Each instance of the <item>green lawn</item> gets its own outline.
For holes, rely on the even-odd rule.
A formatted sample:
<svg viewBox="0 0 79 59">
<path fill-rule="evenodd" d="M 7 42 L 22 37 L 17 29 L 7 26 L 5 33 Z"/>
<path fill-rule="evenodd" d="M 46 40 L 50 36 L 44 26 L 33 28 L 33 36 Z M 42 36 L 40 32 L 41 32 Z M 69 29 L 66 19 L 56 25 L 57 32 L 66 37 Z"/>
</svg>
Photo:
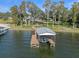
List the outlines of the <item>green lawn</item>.
<svg viewBox="0 0 79 59">
<path fill-rule="evenodd" d="M 9 20 L 0 19 L 0 23 L 12 23 L 14 21 L 7 19 Z"/>
<path fill-rule="evenodd" d="M 38 27 L 47 27 L 51 29 L 56 32 L 72 32 L 79 33 L 79 28 L 72 29 L 74 28 L 70 27 L 59 25 L 52 25 L 50 22 L 48 26 L 46 26 L 46 24 L 42 25 L 44 24 L 37 24 L 33 25 L 35 24 L 27 25 L 26 24 L 22 26 L 17 26 L 14 24 L 10 24 L 10 25 L 11 28 L 9 29 L 14 30 L 32 30 L 32 28 L 33 26 L 37 28 Z M 0 19 L 0 23 L 11 23 L 12 21 L 13 20 L 9 20 L 5 21 Z"/>
<path fill-rule="evenodd" d="M 54 25 L 50 26 L 49 24 L 48 28 L 49 28 L 56 32 L 70 32 L 79 33 L 79 28 L 75 28 L 75 29 L 69 27 L 65 27 L 60 25 Z M 48 26 L 44 26 L 40 25 L 42 26 L 31 25 L 27 26 L 29 25 L 23 26 L 10 25 L 12 31 L 13 30 L 32 30 L 32 27 L 37 27 L 35 28 L 42 27 L 46 27 Z"/>
</svg>

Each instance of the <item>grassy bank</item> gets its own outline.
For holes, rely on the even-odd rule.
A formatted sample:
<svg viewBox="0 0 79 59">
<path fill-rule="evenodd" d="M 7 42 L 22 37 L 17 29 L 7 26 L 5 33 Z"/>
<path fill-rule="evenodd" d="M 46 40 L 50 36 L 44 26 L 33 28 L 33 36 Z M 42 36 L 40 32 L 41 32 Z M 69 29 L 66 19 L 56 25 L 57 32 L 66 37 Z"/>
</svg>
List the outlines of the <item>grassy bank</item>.
<svg viewBox="0 0 79 59">
<path fill-rule="evenodd" d="M 9 19 L 8 20 L 0 19 L 0 23 L 5 23 L 3 24 L 8 23 L 12 23 L 14 21 Z"/>
<path fill-rule="evenodd" d="M 30 26 L 16 26 L 15 24 L 11 24 L 10 26 L 10 30 L 31 30 L 32 28 L 31 24 Z"/>
<path fill-rule="evenodd" d="M 59 25 L 55 26 L 51 28 L 56 32 L 68 32 L 75 33 L 79 33 L 79 28 L 74 28 L 74 29 L 70 27 L 66 27 Z"/>
<path fill-rule="evenodd" d="M 79 33 L 79 28 L 75 28 L 75 29 L 67 27 L 65 27 L 60 25 L 56 25 L 54 26 L 48 26 L 48 28 L 49 28 L 56 32 L 70 32 Z M 10 25 L 12 31 L 13 30 L 28 30 L 26 31 L 32 30 L 32 28 L 33 26 L 37 28 L 38 27 L 42 27 L 44 26 L 41 26 L 31 25 L 21 26 L 17 26 L 13 24 L 14 25 Z M 44 28 L 45 27 L 46 27 L 45 25 Z"/>
<path fill-rule="evenodd" d="M 72 27 L 68 27 L 60 25 L 51 25 L 47 26 L 47 27 L 52 29 L 53 31 L 58 32 L 72 32 L 79 33 L 79 28 L 77 28 L 73 29 Z M 46 25 L 34 24 L 36 25 L 29 25 L 17 26 L 14 24 L 10 24 L 10 28 L 11 26 L 10 30 L 28 30 L 26 31 L 32 30 L 32 27 L 35 26 L 36 28 L 39 27 L 44 27 L 42 26 L 46 27 Z M 0 23 L 12 23 L 12 20 L 1 20 L 0 18 Z"/>
</svg>

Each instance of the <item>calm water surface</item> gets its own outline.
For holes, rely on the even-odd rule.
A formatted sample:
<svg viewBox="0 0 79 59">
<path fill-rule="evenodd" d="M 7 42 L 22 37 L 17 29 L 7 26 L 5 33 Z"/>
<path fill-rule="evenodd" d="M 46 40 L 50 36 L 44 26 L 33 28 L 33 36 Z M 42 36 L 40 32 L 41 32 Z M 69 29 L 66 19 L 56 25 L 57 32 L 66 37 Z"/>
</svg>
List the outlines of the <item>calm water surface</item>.
<svg viewBox="0 0 79 59">
<path fill-rule="evenodd" d="M 4 35 L 0 36 L 0 57 L 5 57 L 3 58 L 8 57 L 20 57 L 21 58 L 26 57 L 30 58 L 28 57 L 33 58 L 33 57 L 36 58 L 42 57 L 40 58 L 45 57 L 53 57 L 51 58 L 55 57 L 53 58 L 58 57 L 79 57 L 79 34 L 73 33 L 57 33 L 56 40 L 56 46 L 55 50 L 45 47 L 42 47 L 38 49 L 39 48 L 31 48 L 30 45 L 31 36 L 31 32 L 29 31 L 25 32 L 27 31 L 13 31 L 11 30 Z"/>
</svg>

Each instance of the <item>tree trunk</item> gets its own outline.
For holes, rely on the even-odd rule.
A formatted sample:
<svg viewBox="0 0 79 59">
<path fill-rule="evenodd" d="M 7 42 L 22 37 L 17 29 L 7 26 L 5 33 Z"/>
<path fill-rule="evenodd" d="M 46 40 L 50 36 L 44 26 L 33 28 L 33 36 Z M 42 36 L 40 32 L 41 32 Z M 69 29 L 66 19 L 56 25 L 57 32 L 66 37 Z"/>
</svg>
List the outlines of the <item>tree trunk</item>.
<svg viewBox="0 0 79 59">
<path fill-rule="evenodd" d="M 49 16 L 49 12 L 48 10 L 47 17 L 47 26 L 48 28 L 48 24 Z"/>
<path fill-rule="evenodd" d="M 60 19 L 60 15 L 59 13 L 58 21 L 58 25 L 59 25 Z"/>
<path fill-rule="evenodd" d="M 75 23 L 73 21 L 73 30 L 75 27 Z"/>
</svg>

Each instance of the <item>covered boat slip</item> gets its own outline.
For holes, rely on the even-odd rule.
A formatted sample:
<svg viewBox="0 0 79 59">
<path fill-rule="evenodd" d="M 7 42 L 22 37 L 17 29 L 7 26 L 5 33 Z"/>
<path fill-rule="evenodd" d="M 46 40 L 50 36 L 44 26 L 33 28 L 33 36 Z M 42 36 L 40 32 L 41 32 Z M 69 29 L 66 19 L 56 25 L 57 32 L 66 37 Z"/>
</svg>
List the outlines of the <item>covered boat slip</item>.
<svg viewBox="0 0 79 59">
<path fill-rule="evenodd" d="M 0 27 L 10 28 L 9 25 L 10 24 L 0 24 Z"/>
<path fill-rule="evenodd" d="M 38 27 L 36 31 L 37 35 L 41 36 L 45 35 L 54 36 L 56 35 L 56 33 L 50 29 L 45 27 L 40 27 L 39 29 Z"/>
<path fill-rule="evenodd" d="M 37 28 L 36 32 L 38 40 L 40 41 L 38 42 L 45 43 L 49 42 L 50 44 L 50 46 L 55 46 L 55 37 L 56 33 L 50 29 L 45 27 L 40 27 L 42 28 Z"/>
<path fill-rule="evenodd" d="M 0 35 L 1 35 L 7 32 L 9 30 L 5 29 L 7 30 L 3 30 L 1 31 L 0 29 Z"/>
<path fill-rule="evenodd" d="M 0 24 L 0 35 L 1 35 L 7 32 L 10 27 L 6 24 Z"/>
</svg>

